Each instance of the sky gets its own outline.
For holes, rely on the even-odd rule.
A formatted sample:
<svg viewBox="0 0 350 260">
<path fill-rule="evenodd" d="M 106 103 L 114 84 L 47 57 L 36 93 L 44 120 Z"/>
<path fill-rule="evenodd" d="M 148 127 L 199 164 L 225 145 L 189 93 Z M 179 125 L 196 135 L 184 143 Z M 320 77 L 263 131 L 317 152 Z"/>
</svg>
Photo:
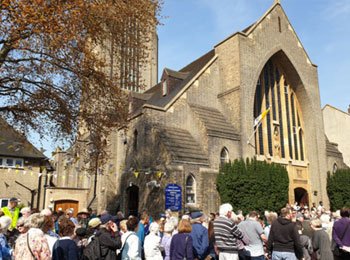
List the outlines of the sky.
<svg viewBox="0 0 350 260">
<path fill-rule="evenodd" d="M 165 67 L 177 70 L 209 51 L 218 43 L 230 35 L 247 27 L 259 19 L 273 4 L 273 0 L 165 0 L 161 14 L 161 25 L 158 29 L 159 45 L 159 76 Z M 318 66 L 319 83 L 322 107 L 328 104 L 347 112 L 350 101 L 350 0 L 281 0 L 281 4 L 312 62 Z M 51 157 L 51 152 L 57 144 L 52 144 L 47 140 L 40 141 L 36 140 L 34 144 L 38 147 L 44 147 L 46 156 Z"/>
</svg>

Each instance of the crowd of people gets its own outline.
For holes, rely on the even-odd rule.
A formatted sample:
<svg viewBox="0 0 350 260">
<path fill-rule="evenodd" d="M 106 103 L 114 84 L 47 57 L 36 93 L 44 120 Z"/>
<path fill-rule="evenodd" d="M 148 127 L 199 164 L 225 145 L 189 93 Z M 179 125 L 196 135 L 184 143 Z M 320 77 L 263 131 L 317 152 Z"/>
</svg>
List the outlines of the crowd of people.
<svg viewBox="0 0 350 260">
<path fill-rule="evenodd" d="M 46 259 L 63 260 L 88 259 L 165 260 L 202 259 L 239 260 L 294 260 L 298 259 L 311 260 L 350 260 L 350 210 L 345 208 L 333 213 L 326 211 L 321 203 L 317 207 L 313 205 L 310 209 L 306 206 L 287 205 L 278 213 L 265 211 L 262 215 L 255 211 L 251 211 L 245 216 L 240 212 L 234 212 L 232 206 L 227 203 L 221 205 L 218 212 L 205 215 L 201 210 L 193 210 L 182 215 L 168 210 L 158 216 L 154 216 L 145 210 L 138 216 L 125 216 L 120 210 L 115 216 L 104 210 L 98 215 L 90 209 L 81 211 L 75 214 L 73 209 L 63 210 L 59 208 L 56 213 L 47 208 L 40 212 L 26 207 L 19 209 L 17 198 L 11 198 L 9 205 L 1 209 L 0 226 L 0 260 L 14 259 L 37 260 Z"/>
</svg>

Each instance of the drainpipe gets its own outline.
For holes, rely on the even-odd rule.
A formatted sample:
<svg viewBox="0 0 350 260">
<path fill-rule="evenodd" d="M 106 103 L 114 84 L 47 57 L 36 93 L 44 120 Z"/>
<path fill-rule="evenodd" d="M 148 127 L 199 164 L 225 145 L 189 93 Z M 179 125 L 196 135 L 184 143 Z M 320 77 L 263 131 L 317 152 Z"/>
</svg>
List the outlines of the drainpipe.
<svg viewBox="0 0 350 260">
<path fill-rule="evenodd" d="M 53 167 L 49 164 L 48 165 L 46 168 L 45 182 L 44 187 L 44 191 L 43 204 L 43 208 L 45 208 L 46 198 L 46 193 L 47 187 L 50 187 L 50 184 L 48 184 L 49 178 L 48 179 L 48 174 L 52 173 L 54 171 Z"/>
</svg>

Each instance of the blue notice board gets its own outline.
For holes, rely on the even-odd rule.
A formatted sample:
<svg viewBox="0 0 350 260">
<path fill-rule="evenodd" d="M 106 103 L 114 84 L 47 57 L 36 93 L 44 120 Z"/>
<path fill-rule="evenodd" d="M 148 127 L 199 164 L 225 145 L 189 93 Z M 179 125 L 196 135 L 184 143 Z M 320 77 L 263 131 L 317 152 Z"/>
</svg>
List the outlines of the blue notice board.
<svg viewBox="0 0 350 260">
<path fill-rule="evenodd" d="M 170 209 L 173 211 L 180 211 L 182 208 L 182 189 L 179 185 L 175 184 L 168 184 L 165 189 L 165 209 Z"/>
</svg>

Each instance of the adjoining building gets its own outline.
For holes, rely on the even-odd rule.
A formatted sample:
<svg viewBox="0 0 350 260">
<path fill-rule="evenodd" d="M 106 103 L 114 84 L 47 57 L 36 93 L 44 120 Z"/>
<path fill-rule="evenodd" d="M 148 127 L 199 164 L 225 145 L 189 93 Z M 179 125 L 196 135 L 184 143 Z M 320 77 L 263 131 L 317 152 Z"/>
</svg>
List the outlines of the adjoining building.
<svg viewBox="0 0 350 260">
<path fill-rule="evenodd" d="M 350 130 L 350 105 L 347 113 L 332 106 L 327 104 L 322 110 L 324 121 L 325 133 L 328 139 L 327 146 L 327 153 L 333 153 L 337 160 L 328 160 L 328 168 L 332 168 L 334 173 L 338 168 L 350 167 L 350 140 L 349 136 Z"/>
<path fill-rule="evenodd" d="M 108 162 L 96 169 L 96 176 L 90 176 L 85 188 L 90 189 L 86 201 L 94 201 L 91 205 L 97 209 L 123 210 L 127 214 L 134 214 L 145 208 L 155 213 L 165 210 L 165 192 L 168 184 L 173 184 L 179 187 L 181 198 L 179 207 L 191 206 L 200 208 L 207 212 L 217 211 L 220 202 L 216 187 L 216 177 L 219 172 L 220 164 L 239 158 L 255 157 L 259 160 L 278 163 L 284 165 L 288 172 L 290 181 L 289 192 L 289 203 L 295 201 L 306 204 L 323 201 L 325 206 L 329 205 L 326 189 L 327 171 L 332 171 L 332 166 L 327 161 L 342 160 L 339 151 L 331 144 L 334 152 L 329 152 L 324 129 L 318 82 L 317 67 L 310 59 L 292 26 L 280 3 L 276 1 L 260 19 L 247 28 L 232 35 L 216 45 L 213 49 L 178 71 L 165 68 L 158 84 L 142 93 L 130 92 L 130 104 L 131 114 L 128 128 L 116 130 L 108 140 L 111 156 Z M 84 174 L 78 171 L 76 178 Z M 261 120 L 254 120 L 264 115 Z"/>
<path fill-rule="evenodd" d="M 44 199 L 45 181 L 48 182 L 47 176 L 50 172 L 51 167 L 48 162 L 48 158 L 40 151 L 36 148 L 21 134 L 12 127 L 6 123 L 7 122 L 0 117 L 0 186 L 0 198 L 2 203 L 1 207 L 7 205 L 8 198 L 15 197 L 19 199 L 22 204 L 31 206 L 33 208 L 39 208 L 43 207 Z"/>
</svg>

